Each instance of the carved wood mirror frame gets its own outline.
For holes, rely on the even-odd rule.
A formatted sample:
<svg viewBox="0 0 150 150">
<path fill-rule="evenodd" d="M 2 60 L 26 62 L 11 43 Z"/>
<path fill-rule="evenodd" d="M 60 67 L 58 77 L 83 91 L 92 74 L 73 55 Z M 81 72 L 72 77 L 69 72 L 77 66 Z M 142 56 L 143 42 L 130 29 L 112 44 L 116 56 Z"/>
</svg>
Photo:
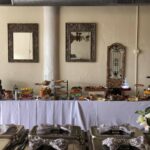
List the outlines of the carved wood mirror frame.
<svg viewBox="0 0 150 150">
<path fill-rule="evenodd" d="M 66 62 L 95 62 L 96 60 L 96 23 L 66 23 Z M 78 46 L 79 47 L 75 49 L 79 51 L 78 52 L 84 51 L 84 53 L 89 54 L 89 57 L 81 57 L 81 58 L 76 55 L 78 53 L 71 53 L 73 52 L 72 45 L 76 42 Z M 86 44 L 87 42 L 89 45 L 88 49 L 79 46 L 79 43 L 83 43 L 83 40 Z"/>
<path fill-rule="evenodd" d="M 8 62 L 36 62 L 34 63 L 39 62 L 39 41 L 38 24 L 36 23 L 26 23 L 28 24 L 21 23 L 17 24 L 19 23 L 11 23 L 9 24 L 8 25 Z M 31 59 L 14 59 L 14 41 L 13 41 L 14 36 L 13 34 L 16 33 L 32 33 L 33 45 L 33 49 L 32 47 L 33 51 L 32 51 L 33 53 L 33 58 Z"/>
<path fill-rule="evenodd" d="M 108 45 L 107 58 L 107 87 L 110 88 L 121 88 L 121 86 L 125 77 L 125 68 L 126 64 L 125 66 L 126 54 L 126 47 L 123 45 L 119 43 L 115 43 L 113 44 L 109 46 Z"/>
</svg>

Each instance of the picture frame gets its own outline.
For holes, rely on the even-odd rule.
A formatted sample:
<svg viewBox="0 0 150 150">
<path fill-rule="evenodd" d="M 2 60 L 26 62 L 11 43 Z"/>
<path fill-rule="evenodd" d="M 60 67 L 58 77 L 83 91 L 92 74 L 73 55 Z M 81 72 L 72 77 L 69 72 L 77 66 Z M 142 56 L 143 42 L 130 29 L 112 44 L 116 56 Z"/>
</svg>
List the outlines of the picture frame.
<svg viewBox="0 0 150 150">
<path fill-rule="evenodd" d="M 95 62 L 96 60 L 96 23 L 66 23 L 66 62 Z"/>
<path fill-rule="evenodd" d="M 17 62 L 26 63 L 38 63 L 39 61 L 39 25 L 36 23 L 9 23 L 8 26 L 8 62 L 12 62 L 13 63 Z"/>
<path fill-rule="evenodd" d="M 108 45 L 107 52 L 107 87 L 110 88 L 120 88 L 125 78 L 125 74 L 126 60 L 126 49 L 127 49 L 123 44 L 119 43 L 114 43 L 109 46 Z"/>
</svg>

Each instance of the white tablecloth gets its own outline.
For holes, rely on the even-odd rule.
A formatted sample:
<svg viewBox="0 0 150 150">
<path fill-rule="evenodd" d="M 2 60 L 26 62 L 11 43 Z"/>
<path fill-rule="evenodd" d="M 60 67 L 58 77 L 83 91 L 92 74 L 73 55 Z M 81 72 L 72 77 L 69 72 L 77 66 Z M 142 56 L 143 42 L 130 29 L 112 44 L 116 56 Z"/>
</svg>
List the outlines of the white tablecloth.
<svg viewBox="0 0 150 150">
<path fill-rule="evenodd" d="M 34 125 L 39 124 L 62 124 L 60 125 L 68 124 L 79 125 L 82 129 L 87 130 L 91 127 L 90 126 L 103 124 L 116 125 L 124 123 L 128 123 L 135 126 L 139 127 L 139 126 L 136 122 L 136 120 L 138 116 L 135 112 L 137 110 L 142 110 L 149 106 L 150 106 L 150 101 L 138 102 L 115 101 L 111 102 L 86 101 L 35 101 L 31 100 L 25 101 L 15 101 L 11 100 L 13 101 L 0 101 L 0 124 L 11 124 L 9 123 L 20 124 L 25 125 L 25 127 L 31 129 Z"/>
</svg>

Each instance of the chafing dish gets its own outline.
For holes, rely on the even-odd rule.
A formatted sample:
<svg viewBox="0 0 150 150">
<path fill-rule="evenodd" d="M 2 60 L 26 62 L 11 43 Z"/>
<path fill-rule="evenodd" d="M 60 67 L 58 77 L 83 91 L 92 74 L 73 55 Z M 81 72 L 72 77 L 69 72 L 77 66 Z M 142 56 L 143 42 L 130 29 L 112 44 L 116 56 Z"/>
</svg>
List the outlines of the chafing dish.
<svg viewBox="0 0 150 150">
<path fill-rule="evenodd" d="M 111 127 L 110 129 L 104 132 L 100 132 L 100 127 L 95 126 L 91 127 L 89 133 L 88 131 L 88 135 L 90 143 L 90 148 L 93 150 L 111 150 L 106 145 L 102 144 L 104 140 L 113 138 L 115 139 L 122 140 L 126 141 L 136 137 L 143 136 L 142 130 L 141 132 L 138 128 L 127 125 L 129 131 L 132 131 L 129 133 L 128 131 L 128 133 L 121 130 L 119 130 L 118 125 L 116 129 L 116 126 Z M 139 150 L 139 149 L 128 144 L 123 144 L 116 150 Z"/>
<path fill-rule="evenodd" d="M 7 125 L 0 125 L 0 150 L 12 150 L 16 149 L 16 147 L 20 144 L 22 144 L 27 136 L 28 131 L 23 127 L 25 126 L 20 125 L 16 125 L 11 124 Z"/>
<path fill-rule="evenodd" d="M 63 139 L 67 141 L 68 145 L 68 150 L 82 150 L 86 149 L 85 132 L 81 130 L 82 129 L 78 126 L 67 125 L 63 126 L 59 125 L 41 125 L 39 126 L 34 126 L 30 132 L 29 135 L 29 146 L 31 150 L 32 148 L 32 146 L 35 141 L 35 138 L 37 141 L 38 137 L 41 141 L 41 139 L 46 140 L 52 141 L 53 140 L 59 139 Z"/>
</svg>

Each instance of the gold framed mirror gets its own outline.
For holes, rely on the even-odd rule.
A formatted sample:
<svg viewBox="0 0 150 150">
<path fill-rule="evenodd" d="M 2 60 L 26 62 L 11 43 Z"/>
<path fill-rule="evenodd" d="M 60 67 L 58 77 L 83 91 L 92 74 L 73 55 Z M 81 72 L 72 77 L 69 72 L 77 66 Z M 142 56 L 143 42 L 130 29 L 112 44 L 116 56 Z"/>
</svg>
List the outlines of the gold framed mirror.
<svg viewBox="0 0 150 150">
<path fill-rule="evenodd" d="M 66 23 L 66 61 L 69 62 L 95 62 L 96 60 L 96 23 Z"/>
<path fill-rule="evenodd" d="M 10 23 L 12 24 L 8 24 L 8 62 L 38 62 L 39 60 L 39 49 L 38 24 L 22 24 Z"/>
</svg>

